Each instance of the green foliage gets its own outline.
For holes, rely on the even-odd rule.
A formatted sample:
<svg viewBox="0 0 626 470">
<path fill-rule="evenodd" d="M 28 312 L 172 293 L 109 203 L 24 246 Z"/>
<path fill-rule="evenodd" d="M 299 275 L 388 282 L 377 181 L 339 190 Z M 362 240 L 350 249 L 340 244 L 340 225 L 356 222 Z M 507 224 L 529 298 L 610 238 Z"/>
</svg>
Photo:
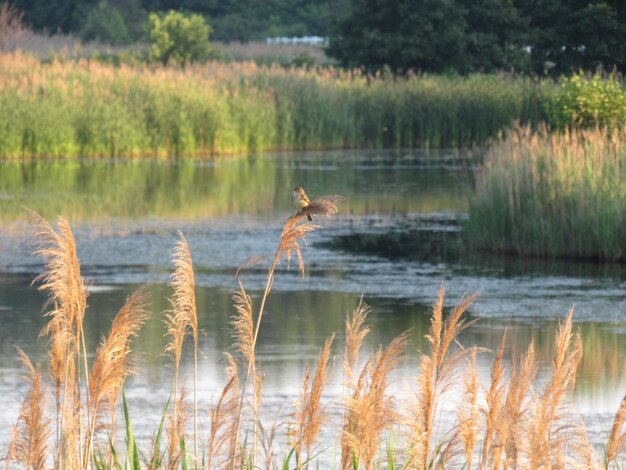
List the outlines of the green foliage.
<svg viewBox="0 0 626 470">
<path fill-rule="evenodd" d="M 185 15 L 175 11 L 171 10 L 166 14 L 162 16 L 152 12 L 149 17 L 150 25 L 150 37 L 153 42 L 151 57 L 165 65 L 172 62 L 182 65 L 207 58 L 212 50 L 208 41 L 212 28 L 201 15 L 195 14 Z"/>
<path fill-rule="evenodd" d="M 550 104 L 549 111 L 550 122 L 558 128 L 562 129 L 569 126 L 580 127 L 593 127 L 597 126 L 620 127 L 626 122 L 626 90 L 620 78 L 614 74 L 607 76 L 597 73 L 592 76 L 587 76 L 582 71 L 570 77 L 564 77 Z"/>
<path fill-rule="evenodd" d="M 485 162 L 476 179 L 475 192 L 471 200 L 467 232 L 474 245 L 485 250 L 544 257 L 565 257 L 577 259 L 626 260 L 626 225 L 624 219 L 626 195 L 626 128 L 611 131 L 600 128 L 585 130 L 572 129 L 562 133 L 553 133 L 544 128 L 533 132 L 528 126 L 509 131 L 489 148 Z"/>
<path fill-rule="evenodd" d="M 419 75 L 396 78 L 390 75 L 371 76 L 332 69 L 286 69 L 279 67 L 260 67 L 250 63 L 195 65 L 192 74 L 177 68 L 114 67 L 91 62 L 54 62 L 46 64 L 21 56 L 7 56 L 0 74 L 4 86 L 0 92 L 0 104 L 6 112 L 0 114 L 0 156 L 7 158 L 24 157 L 165 156 L 221 154 L 278 149 L 442 147 L 474 145 L 495 136 L 514 121 L 537 123 L 545 119 L 544 106 L 553 89 L 552 81 L 538 81 L 501 75 L 473 75 L 466 77 L 442 77 Z"/>
<path fill-rule="evenodd" d="M 118 10 L 109 6 L 106 0 L 101 0 L 89 13 L 79 33 L 80 38 L 84 41 L 99 41 L 107 44 L 116 45 L 123 45 L 131 43 L 131 39 L 121 14 Z"/>
<path fill-rule="evenodd" d="M 339 20 L 331 35 L 329 53 L 346 66 L 363 66 L 370 70 L 388 68 L 402 73 L 410 69 L 431 72 L 473 73 L 501 70 L 559 74 L 581 69 L 594 70 L 598 67 L 625 69 L 626 65 L 626 10 L 616 3 L 599 0 L 576 2 L 568 0 L 425 0 L 418 2 L 411 0 L 350 0 L 351 9 Z"/>
</svg>

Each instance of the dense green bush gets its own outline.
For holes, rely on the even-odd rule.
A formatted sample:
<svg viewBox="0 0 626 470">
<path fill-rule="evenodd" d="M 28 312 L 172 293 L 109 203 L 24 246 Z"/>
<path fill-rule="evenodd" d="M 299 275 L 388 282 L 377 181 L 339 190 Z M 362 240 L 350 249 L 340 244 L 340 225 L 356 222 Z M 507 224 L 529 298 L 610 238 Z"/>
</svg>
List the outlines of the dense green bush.
<svg viewBox="0 0 626 470">
<path fill-rule="evenodd" d="M 626 122 L 626 90 L 623 85 L 621 78 L 614 74 L 607 76 L 597 73 L 591 77 L 580 72 L 569 77 L 562 77 L 560 86 L 555 92 L 554 97 L 549 106 L 549 115 L 551 123 L 556 127 L 562 129 L 566 127 L 579 127 L 588 128 L 598 126 L 619 127 Z"/>
<path fill-rule="evenodd" d="M 150 37 L 153 42 L 151 57 L 165 65 L 172 62 L 182 65 L 192 62 L 208 58 L 211 48 L 208 41 L 212 28 L 201 15 L 196 14 L 186 15 L 172 10 L 162 16 L 152 12 L 149 17 L 150 25 Z"/>
<path fill-rule="evenodd" d="M 116 45 L 125 45 L 130 43 L 131 39 L 123 18 L 120 12 L 116 9 L 110 7 L 106 0 L 102 0 L 94 7 L 88 15 L 83 26 L 79 32 L 80 38 L 84 41 L 99 41 L 107 44 Z"/>
</svg>

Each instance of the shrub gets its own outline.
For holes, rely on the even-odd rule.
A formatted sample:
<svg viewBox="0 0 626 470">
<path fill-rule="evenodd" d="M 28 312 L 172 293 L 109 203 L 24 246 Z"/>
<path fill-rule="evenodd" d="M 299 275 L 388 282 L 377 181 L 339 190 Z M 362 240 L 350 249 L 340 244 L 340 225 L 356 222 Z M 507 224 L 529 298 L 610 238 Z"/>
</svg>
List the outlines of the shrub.
<svg viewBox="0 0 626 470">
<path fill-rule="evenodd" d="M 586 128 L 598 126 L 618 127 L 626 122 L 626 92 L 621 80 L 617 75 L 613 74 L 607 76 L 597 73 L 592 76 L 588 76 L 582 72 L 562 79 L 560 87 L 556 91 L 553 100 L 550 105 L 549 114 L 551 122 L 555 127 L 562 129 L 566 127 L 581 127 Z"/>
<path fill-rule="evenodd" d="M 196 14 L 186 15 L 172 10 L 163 16 L 153 13 L 149 15 L 150 27 L 150 37 L 153 42 L 151 58 L 166 65 L 171 61 L 184 66 L 189 62 L 201 60 L 207 58 L 212 50 L 208 42 L 212 28 L 201 15 Z"/>
<path fill-rule="evenodd" d="M 130 43 L 131 39 L 127 28 L 121 13 L 116 9 L 109 6 L 106 0 L 102 0 L 91 10 L 86 19 L 84 24 L 79 33 L 80 38 L 84 41 L 92 41 L 96 40 L 105 43 L 113 45 L 125 45 Z"/>
</svg>

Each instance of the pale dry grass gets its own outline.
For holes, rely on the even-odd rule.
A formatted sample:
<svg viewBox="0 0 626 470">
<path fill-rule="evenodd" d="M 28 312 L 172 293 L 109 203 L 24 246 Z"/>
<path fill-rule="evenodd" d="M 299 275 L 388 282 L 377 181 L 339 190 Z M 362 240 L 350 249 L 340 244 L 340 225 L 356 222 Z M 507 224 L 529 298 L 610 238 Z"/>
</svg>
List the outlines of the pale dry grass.
<svg viewBox="0 0 626 470">
<path fill-rule="evenodd" d="M 335 335 L 333 334 L 325 343 L 318 357 L 315 375 L 311 378 L 311 372 L 308 366 L 305 371 L 304 381 L 301 400 L 296 404 L 297 408 L 293 415 L 295 419 L 295 430 L 292 434 L 293 444 L 296 450 L 299 468 L 304 468 L 305 462 L 309 462 L 310 452 L 317 440 L 320 430 L 325 422 L 326 416 L 321 400 L 325 385 L 327 380 L 328 364 Z"/>
<path fill-rule="evenodd" d="M 43 470 L 47 468 L 49 448 L 49 439 L 51 435 L 51 421 L 46 415 L 46 409 L 48 401 L 40 365 L 34 366 L 24 352 L 18 349 L 18 354 L 27 373 L 26 379 L 29 384 L 29 389 L 22 403 L 17 422 L 12 431 L 12 436 L 9 445 L 6 458 L 6 468 L 9 469 L 12 462 L 19 464 L 30 470 Z"/>
<path fill-rule="evenodd" d="M 477 294 L 462 298 L 444 322 L 443 315 L 445 290 L 442 284 L 432 311 L 430 332 L 426 337 L 430 347 L 430 354 L 425 354 L 421 357 L 420 368 L 420 374 L 416 379 L 418 390 L 411 401 L 409 413 L 406 420 L 409 431 L 408 464 L 413 468 L 425 468 L 430 465 L 435 465 L 433 447 L 438 450 L 442 444 L 437 442 L 438 436 L 435 427 L 435 418 L 438 407 L 438 403 L 450 388 L 455 380 L 458 368 L 463 362 L 470 351 L 462 348 L 455 351 L 450 351 L 450 347 L 462 331 L 469 326 L 463 315 L 476 298 Z"/>
<path fill-rule="evenodd" d="M 576 373 L 583 354 L 581 335 L 574 331 L 571 310 L 556 332 L 551 374 L 541 392 L 533 389 L 538 366 L 533 343 L 521 358 L 506 358 L 506 333 L 494 357 L 488 384 L 481 385 L 476 372 L 477 356 L 485 350 L 477 346 L 466 348 L 461 344 L 461 333 L 470 325 L 466 313 L 477 296 L 465 296 L 445 315 L 445 291 L 442 285 L 433 306 L 426 350 L 419 363 L 418 388 L 403 402 L 390 393 L 390 384 L 408 343 L 409 333 L 404 333 L 362 361 L 360 352 L 370 330 L 366 323 L 369 308 L 361 299 L 355 311 L 346 319 L 343 370 L 342 416 L 338 427 L 342 469 L 411 468 L 523 469 L 619 468 L 626 440 L 623 424 L 626 413 L 626 398 L 622 401 L 609 434 L 603 466 L 589 442 L 583 422 L 571 408 L 570 401 L 576 382 Z M 48 365 L 54 373 L 46 374 L 21 354 L 29 385 L 6 457 L 7 469 L 14 463 L 31 469 L 54 468 L 91 468 L 93 435 L 105 428 L 114 443 L 116 402 L 126 377 L 134 371 L 129 348 L 146 316 L 146 294 L 143 288 L 128 298 L 96 352 L 89 381 L 84 384 L 84 397 L 79 393 L 78 374 L 83 356 L 76 317 L 82 322 L 86 300 L 74 239 L 67 221 L 60 221 L 58 232 L 38 219 L 40 252 L 46 256 L 48 269 L 42 278 L 55 303 L 50 325 L 52 354 L 60 357 Z M 148 467 L 174 469 L 195 467 L 237 469 L 279 467 L 274 439 L 281 424 L 265 429 L 259 417 L 263 408 L 261 375 L 256 369 L 254 353 L 263 309 L 255 319 L 253 302 L 241 283 L 233 298 L 236 313 L 232 320 L 235 355 L 226 354 L 226 381 L 209 413 L 207 432 L 193 452 L 185 444 L 191 418 L 185 386 L 173 388 L 174 411 L 167 416 L 165 459 L 161 462 L 161 449 L 154 448 Z M 320 443 L 320 431 L 326 422 L 325 391 L 332 357 L 333 335 L 322 347 L 314 374 L 307 367 L 286 455 L 294 451 L 298 468 L 311 468 Z M 174 356 L 177 376 L 184 338 L 197 330 L 192 260 L 187 242 L 180 233 L 173 251 L 174 263 L 172 309 L 166 316 L 170 340 L 165 349 Z M 286 223 L 270 270 L 265 298 L 270 291 L 277 263 L 290 255 L 302 261 L 301 250 L 304 237 L 317 227 L 302 221 L 303 214 Z M 456 405 L 456 425 L 450 430 L 440 429 L 441 402 L 454 397 L 463 401 Z M 245 386 L 239 379 L 240 366 L 253 375 L 252 405 L 244 402 Z M 382 443 L 391 431 L 403 436 L 394 448 L 388 448 L 386 462 Z M 51 431 L 55 411 L 58 425 L 56 439 Z M 110 415 L 110 426 L 99 426 L 107 411 Z M 57 406 L 47 411 L 48 396 L 54 397 Z M 282 466 L 292 466 L 287 455 Z"/>
<path fill-rule="evenodd" d="M 127 377 L 135 372 L 135 365 L 130 355 L 131 351 L 131 342 L 137 336 L 142 325 L 148 318 L 146 307 L 148 299 L 148 294 L 145 288 L 140 288 L 135 293 L 128 297 L 125 304 L 113 320 L 108 337 L 103 338 L 97 350 L 92 369 L 89 385 L 89 412 L 90 420 L 87 439 L 87 451 L 85 457 L 84 467 L 88 467 L 91 460 L 94 436 L 103 411 L 107 410 L 110 415 L 110 424 L 108 428 L 110 440 L 115 443 L 116 415 L 116 410 L 121 389 Z"/>
</svg>

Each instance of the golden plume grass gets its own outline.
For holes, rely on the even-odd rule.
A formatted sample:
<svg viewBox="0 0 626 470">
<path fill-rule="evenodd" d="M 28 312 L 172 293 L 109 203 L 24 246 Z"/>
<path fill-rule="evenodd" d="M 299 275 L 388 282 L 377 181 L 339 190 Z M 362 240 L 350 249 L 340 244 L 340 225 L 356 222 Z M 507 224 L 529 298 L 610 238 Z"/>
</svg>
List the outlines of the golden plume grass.
<svg viewBox="0 0 626 470">
<path fill-rule="evenodd" d="M 364 301 L 363 296 L 360 297 L 358 305 L 352 313 L 352 315 L 348 315 L 345 321 L 345 348 L 343 360 L 344 390 L 344 396 L 348 396 L 348 393 L 356 394 L 359 389 L 359 385 L 355 376 L 355 368 L 357 364 L 363 342 L 368 334 L 370 330 L 365 324 L 367 316 L 371 309 Z M 356 416 L 344 405 L 342 412 L 341 453 L 341 468 L 345 469 L 349 467 L 353 458 L 353 454 L 349 437 L 355 427 L 355 422 Z"/>
<path fill-rule="evenodd" d="M 380 347 L 373 357 L 365 364 L 355 384 L 349 384 L 349 390 L 348 395 L 344 397 L 345 414 L 349 421 L 348 426 L 343 430 L 342 439 L 347 451 L 347 455 L 341 459 L 354 464 L 357 468 L 361 465 L 368 470 L 375 468 L 383 432 L 391 428 L 398 420 L 398 415 L 393 397 L 386 393 L 390 382 L 390 373 L 399 365 L 402 354 L 406 348 L 408 341 L 408 331 L 397 337 L 385 348 Z"/>
<path fill-rule="evenodd" d="M 508 429 L 507 436 L 505 441 L 507 465 L 513 468 L 517 468 L 517 458 L 519 449 L 521 446 L 521 438 L 523 431 L 523 420 L 527 411 L 528 403 L 527 396 L 532 393 L 532 384 L 534 381 L 538 367 L 535 355 L 534 343 L 531 342 L 526 352 L 521 359 L 519 365 L 514 364 L 509 381 L 509 385 L 505 402 L 506 422 Z"/>
<path fill-rule="evenodd" d="M 326 418 L 326 414 L 321 403 L 322 394 L 327 380 L 327 368 L 332 346 L 335 336 L 333 333 L 326 341 L 318 357 L 315 376 L 311 382 L 310 368 L 306 368 L 301 400 L 297 404 L 298 408 L 294 414 L 296 431 L 295 436 L 296 441 L 294 444 L 297 450 L 299 466 L 302 467 L 304 462 L 309 462 L 310 450 L 316 441 L 322 426 Z"/>
<path fill-rule="evenodd" d="M 114 319 L 107 337 L 103 338 L 96 352 L 89 384 L 89 414 L 91 421 L 88 428 L 87 443 L 87 449 L 84 466 L 87 467 L 92 453 L 94 434 L 103 409 L 103 405 L 107 405 L 111 415 L 110 438 L 114 443 L 115 427 L 115 414 L 120 391 L 126 378 L 134 372 L 134 364 L 130 356 L 132 339 L 137 336 L 142 325 L 148 318 L 146 307 L 148 299 L 148 293 L 146 288 L 140 288 L 129 297 Z"/>
<path fill-rule="evenodd" d="M 410 432 L 409 439 L 408 460 L 412 468 L 426 468 L 432 460 L 433 456 L 431 450 L 432 440 L 436 439 L 434 423 L 438 402 L 447 391 L 455 377 L 455 372 L 468 354 L 468 350 L 461 348 L 453 352 L 449 351 L 450 345 L 457 340 L 458 335 L 471 324 L 465 321 L 463 315 L 476 298 L 478 294 L 462 297 L 444 322 L 443 315 L 445 290 L 442 284 L 432 310 L 430 331 L 426 337 L 431 349 L 430 354 L 423 354 L 420 362 L 420 374 L 417 378 L 418 389 L 411 403 L 407 421 Z"/>
<path fill-rule="evenodd" d="M 538 469 L 561 460 L 563 451 L 560 438 L 556 439 L 554 437 L 570 424 L 563 420 L 562 407 L 566 396 L 573 384 L 578 366 L 582 357 L 582 342 L 580 334 L 574 335 L 572 331 L 572 325 L 573 309 L 571 309 L 556 334 L 554 357 L 552 363 L 552 374 L 531 415 L 527 433 L 528 445 L 527 456 L 527 466 L 531 469 Z"/>
<path fill-rule="evenodd" d="M 478 401 L 479 383 L 476 369 L 477 349 L 475 346 L 472 350 L 469 362 L 465 372 L 464 387 L 465 388 L 460 408 L 458 412 L 459 419 L 458 432 L 459 439 L 463 446 L 468 469 L 472 469 L 473 458 L 480 424 L 479 421 L 480 415 Z"/>
<path fill-rule="evenodd" d="M 261 299 L 251 342 L 249 340 L 249 329 L 247 324 L 239 327 L 245 327 L 244 337 L 240 336 L 238 340 L 240 349 L 245 346 L 244 356 L 248 359 L 247 368 L 242 387 L 239 410 L 240 415 L 243 410 L 243 403 L 248 379 L 252 374 L 253 388 L 253 420 L 255 424 L 254 437 L 254 449 L 252 453 L 253 466 L 256 455 L 256 424 L 259 419 L 257 406 L 260 402 L 261 394 L 261 383 L 260 376 L 256 371 L 256 364 L 255 351 L 266 302 L 273 285 L 276 268 L 284 256 L 289 266 L 292 255 L 296 257 L 301 274 L 304 276 L 304 263 L 301 252 L 302 244 L 306 244 L 306 236 L 321 226 L 305 223 L 299 223 L 305 215 L 300 212 L 288 220 L 283 227 L 273 259 L 268 270 L 265 288 Z M 342 198 L 339 196 L 321 197 L 317 207 L 319 211 L 317 214 L 332 215 L 337 212 L 336 202 Z M 241 297 L 234 299 L 238 312 L 252 318 L 251 302 L 246 295 L 242 285 L 240 284 Z M 240 416 L 236 425 L 240 426 L 242 420 Z M 239 438 L 239 427 L 234 438 Z M 233 460 L 230 465 L 235 465 Z"/>
<path fill-rule="evenodd" d="M 192 258 L 187 240 L 181 231 L 178 231 L 178 237 L 171 255 L 173 271 L 171 275 L 171 283 L 174 293 L 170 300 L 172 310 L 166 313 L 166 323 L 170 340 L 165 349 L 173 356 L 175 364 L 174 399 L 174 415 L 176 415 L 179 401 L 176 397 L 178 387 L 179 373 L 185 335 L 191 334 L 193 342 L 194 363 L 193 394 L 194 459 L 197 464 L 198 458 L 198 443 L 197 376 L 198 324 L 195 294 L 195 282 Z"/>
<path fill-rule="evenodd" d="M 35 237 L 37 248 L 34 254 L 43 257 L 46 263 L 45 271 L 32 282 L 40 282 L 38 289 L 49 291 L 49 302 L 54 308 L 47 314 L 51 319 L 41 333 L 51 337 L 50 362 L 50 370 L 55 387 L 57 404 L 57 465 L 80 465 L 82 447 L 79 443 L 82 430 L 82 406 L 80 394 L 80 375 L 81 359 L 87 389 L 89 386 L 87 356 L 83 331 L 83 321 L 87 305 L 87 292 L 85 282 L 82 276 L 74 237 L 68 221 L 61 217 L 57 218 L 57 231 L 44 219 L 35 212 L 30 212 L 32 224 L 35 229 Z"/>
<path fill-rule="evenodd" d="M 30 470 L 43 470 L 47 468 L 47 463 L 49 447 L 48 440 L 51 435 L 50 424 L 50 419 L 46 417 L 45 410 L 48 402 L 40 365 L 33 366 L 27 355 L 22 350 L 18 349 L 18 354 L 27 373 L 27 380 L 29 387 L 20 409 L 17 422 L 12 432 L 12 437 L 8 447 L 6 459 L 6 468 L 9 469 L 12 461 Z"/>
<path fill-rule="evenodd" d="M 506 331 L 502 338 L 494 361 L 491 368 L 491 375 L 490 386 L 486 394 L 486 403 L 484 409 L 486 420 L 483 444 L 482 455 L 479 468 L 500 468 L 502 454 L 506 440 L 507 424 L 503 418 L 503 413 L 505 397 L 505 384 L 504 380 L 505 368 L 503 361 L 503 357 L 506 340 Z"/>
<path fill-rule="evenodd" d="M 210 428 L 207 446 L 207 468 L 230 468 L 229 463 L 238 461 L 235 434 L 237 432 L 239 415 L 239 382 L 237 364 L 234 358 L 230 354 L 225 353 L 227 381 L 216 404 L 210 410 Z"/>
<path fill-rule="evenodd" d="M 616 414 L 608 440 L 606 447 L 606 456 L 605 460 L 607 469 L 611 462 L 616 461 L 619 454 L 623 451 L 626 440 L 626 432 L 622 432 L 624 421 L 626 417 L 626 395 L 622 400 L 619 408 Z"/>
<path fill-rule="evenodd" d="M 166 433 L 167 437 L 166 460 L 166 468 L 169 470 L 175 470 L 185 461 L 186 457 L 183 446 L 185 439 L 185 426 L 189 419 L 188 413 L 187 394 L 186 382 L 184 380 L 180 392 L 176 397 L 177 401 L 174 406 L 175 412 L 169 415 L 167 419 Z"/>
</svg>

